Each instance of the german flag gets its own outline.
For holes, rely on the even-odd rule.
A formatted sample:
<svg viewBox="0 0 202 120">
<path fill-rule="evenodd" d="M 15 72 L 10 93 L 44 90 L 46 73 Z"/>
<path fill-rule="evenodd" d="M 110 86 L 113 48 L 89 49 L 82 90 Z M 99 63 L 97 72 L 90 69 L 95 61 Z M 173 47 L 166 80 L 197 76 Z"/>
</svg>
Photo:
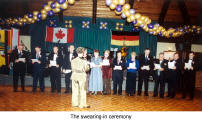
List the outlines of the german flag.
<svg viewBox="0 0 202 120">
<path fill-rule="evenodd" d="M 112 31 L 111 40 L 111 45 L 122 46 L 139 46 L 139 32 L 134 32 L 118 31 Z"/>
</svg>

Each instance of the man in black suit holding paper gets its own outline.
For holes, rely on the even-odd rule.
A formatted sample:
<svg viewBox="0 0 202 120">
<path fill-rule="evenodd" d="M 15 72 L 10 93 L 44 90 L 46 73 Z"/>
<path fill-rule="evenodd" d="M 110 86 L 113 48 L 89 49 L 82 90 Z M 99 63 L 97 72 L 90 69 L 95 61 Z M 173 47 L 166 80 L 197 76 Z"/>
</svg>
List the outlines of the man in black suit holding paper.
<svg viewBox="0 0 202 120">
<path fill-rule="evenodd" d="M 26 63 L 28 59 L 28 56 L 26 51 L 24 50 L 22 49 L 24 49 L 24 45 L 23 44 L 19 44 L 19 45 L 12 53 L 11 57 L 13 64 L 13 82 L 14 92 L 17 92 L 18 86 L 18 80 L 20 76 L 21 82 L 21 87 L 23 92 L 25 91 L 24 84 L 25 80 L 24 79 L 26 71 Z"/>
<path fill-rule="evenodd" d="M 39 82 L 41 92 L 44 92 L 45 85 L 44 84 L 44 78 L 43 73 L 45 65 L 46 57 L 45 58 L 45 53 L 41 52 L 41 48 L 38 46 L 35 47 L 35 51 L 36 52 L 32 53 L 31 61 L 33 65 L 33 89 L 33 90 L 31 91 L 36 92 L 38 80 Z"/>
<path fill-rule="evenodd" d="M 154 81 L 155 79 L 154 92 L 153 97 L 157 97 L 159 92 L 158 93 L 159 85 L 160 83 L 160 98 L 164 98 L 165 86 L 165 74 L 167 73 L 165 73 L 168 69 L 168 65 L 166 64 L 168 64 L 166 59 L 164 59 L 164 53 L 160 53 L 159 55 L 159 59 L 155 60 L 154 63 Z"/>
<path fill-rule="evenodd" d="M 153 62 L 153 58 L 150 54 L 150 49 L 149 48 L 145 49 L 145 50 L 143 55 L 140 55 L 139 59 L 140 63 L 139 79 L 138 84 L 138 94 L 140 97 L 142 90 L 142 85 L 144 80 L 144 90 L 145 88 L 144 95 L 147 96 L 148 96 L 148 87 L 149 77 L 151 74 L 151 69 L 152 71 L 154 67 Z"/>
<path fill-rule="evenodd" d="M 74 52 L 74 48 L 75 50 L 74 45 L 70 45 L 68 48 L 68 52 L 64 54 L 66 55 L 65 56 L 63 62 L 63 73 L 65 73 L 65 80 L 66 88 L 65 93 L 68 93 L 70 91 L 70 87 L 69 89 L 70 85 L 70 78 L 72 73 L 71 68 L 71 62 L 75 57 L 76 59 L 77 55 L 75 51 Z"/>
<path fill-rule="evenodd" d="M 183 83 L 183 94 L 182 98 L 184 99 L 186 98 L 186 94 L 189 93 L 190 95 L 190 100 L 193 100 L 194 96 L 195 82 L 196 76 L 195 78 L 196 74 L 196 72 L 198 65 L 197 67 L 197 62 L 194 57 L 194 55 L 195 57 L 194 52 L 190 52 L 189 54 L 189 58 L 185 60 L 185 64 L 186 64 L 188 65 L 184 65 L 184 68 L 185 72 L 184 70 Z"/>
</svg>

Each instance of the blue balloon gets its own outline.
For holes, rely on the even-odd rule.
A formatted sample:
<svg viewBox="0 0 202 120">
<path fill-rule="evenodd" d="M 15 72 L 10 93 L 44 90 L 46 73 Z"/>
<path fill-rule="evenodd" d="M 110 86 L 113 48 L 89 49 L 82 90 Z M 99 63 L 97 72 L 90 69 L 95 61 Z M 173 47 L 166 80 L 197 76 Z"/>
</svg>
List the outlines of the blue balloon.
<svg viewBox="0 0 202 120">
<path fill-rule="evenodd" d="M 59 4 L 61 4 L 65 3 L 66 0 L 57 0 Z"/>
<path fill-rule="evenodd" d="M 110 5 L 112 2 L 112 0 L 106 0 L 106 5 L 109 6 L 110 6 Z"/>
<path fill-rule="evenodd" d="M 137 25 L 137 19 L 135 19 L 132 23 L 135 25 L 136 23 Z"/>
<path fill-rule="evenodd" d="M 169 34 L 171 38 L 173 35 L 173 33 L 172 33 Z"/>
<path fill-rule="evenodd" d="M 151 24 L 149 24 L 147 25 L 149 29 L 153 29 L 154 26 Z"/>
<path fill-rule="evenodd" d="M 121 12 L 122 10 L 122 6 L 121 5 L 117 5 L 116 10 L 117 12 Z"/>
<path fill-rule="evenodd" d="M 47 4 L 48 3 L 45 3 L 41 6 L 44 8 Z"/>
<path fill-rule="evenodd" d="M 33 18 L 33 14 L 29 13 L 28 16 L 29 18 Z"/>
<path fill-rule="evenodd" d="M 47 14 L 50 16 L 53 16 L 54 14 L 54 13 L 51 9 L 50 12 L 49 10 Z"/>
<path fill-rule="evenodd" d="M 55 2 L 54 2 L 50 4 L 50 6 L 52 9 L 57 8 L 55 6 Z"/>
<path fill-rule="evenodd" d="M 123 12 L 121 15 L 122 18 L 126 18 L 125 14 Z"/>
<path fill-rule="evenodd" d="M 37 16 L 38 19 L 41 19 L 41 13 L 38 13 Z"/>
</svg>

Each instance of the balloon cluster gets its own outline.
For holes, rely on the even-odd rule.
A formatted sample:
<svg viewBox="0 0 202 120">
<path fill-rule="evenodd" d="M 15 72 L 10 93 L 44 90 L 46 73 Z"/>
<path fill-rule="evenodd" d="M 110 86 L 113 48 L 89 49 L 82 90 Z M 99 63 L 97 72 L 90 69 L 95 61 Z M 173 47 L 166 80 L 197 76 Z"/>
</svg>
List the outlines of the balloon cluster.
<svg viewBox="0 0 202 120">
<path fill-rule="evenodd" d="M 122 23 L 117 22 L 116 25 L 115 29 L 118 30 L 122 31 L 123 29 L 124 24 Z"/>
<path fill-rule="evenodd" d="M 42 11 L 34 11 L 31 13 L 29 13 L 25 15 L 22 17 L 13 18 L 9 18 L 4 20 L 5 24 L 10 25 L 8 26 L 13 25 L 18 25 L 20 26 L 33 23 L 43 20 L 45 20 L 48 16 L 52 16 L 56 13 L 58 13 L 62 10 L 67 9 L 69 3 L 70 4 L 74 4 L 75 0 L 57 0 L 55 1 L 50 1 L 47 3 L 45 3 L 41 6 L 44 7 L 40 10 Z M 2 23 L 1 21 L 0 24 Z"/>
<path fill-rule="evenodd" d="M 88 21 L 82 21 L 82 28 L 86 28 L 89 29 L 90 28 L 89 24 L 91 23 Z"/>
<path fill-rule="evenodd" d="M 65 20 L 65 27 L 68 28 L 72 28 L 72 20 Z"/>
<path fill-rule="evenodd" d="M 100 22 L 100 29 L 107 29 L 107 24 L 109 23 L 105 22 Z"/>
<path fill-rule="evenodd" d="M 49 27 L 57 27 L 57 23 L 56 25 L 57 21 L 55 19 L 51 19 L 50 21 L 49 19 Z"/>
<path fill-rule="evenodd" d="M 200 26 L 192 25 L 191 27 L 190 25 L 177 28 L 171 28 L 167 29 L 163 27 L 158 24 L 151 24 L 151 19 L 148 17 L 135 12 L 135 9 L 132 9 L 130 5 L 127 2 L 126 4 L 126 0 L 106 0 L 106 5 L 112 10 L 114 10 L 117 15 L 122 15 L 120 16 L 128 21 L 126 22 L 132 22 L 135 28 L 136 27 L 140 27 L 147 32 L 149 32 L 149 34 L 163 36 L 168 38 L 171 37 L 176 37 L 184 35 L 186 33 L 201 33 L 202 29 Z M 118 28 L 117 26 L 116 29 Z"/>
</svg>

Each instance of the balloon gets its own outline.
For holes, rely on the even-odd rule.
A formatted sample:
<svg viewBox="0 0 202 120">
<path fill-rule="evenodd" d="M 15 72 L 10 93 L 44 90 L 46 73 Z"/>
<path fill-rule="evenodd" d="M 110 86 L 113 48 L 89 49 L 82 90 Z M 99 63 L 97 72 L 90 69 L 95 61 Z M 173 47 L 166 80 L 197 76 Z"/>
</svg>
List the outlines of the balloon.
<svg viewBox="0 0 202 120">
<path fill-rule="evenodd" d="M 41 14 L 46 14 L 46 10 L 44 9 L 42 9 L 41 12 Z"/>
<path fill-rule="evenodd" d="M 33 14 L 29 13 L 28 16 L 29 18 L 33 18 Z"/>
<path fill-rule="evenodd" d="M 137 13 L 133 16 L 137 19 L 139 19 L 141 16 L 141 14 Z"/>
<path fill-rule="evenodd" d="M 119 14 L 120 16 L 121 12 L 117 12 L 115 9 L 115 12 L 118 16 Z"/>
<path fill-rule="evenodd" d="M 137 20 L 136 18 L 133 22 L 134 25 L 137 24 Z"/>
<path fill-rule="evenodd" d="M 154 26 L 151 24 L 147 24 L 147 25 L 149 29 L 153 29 Z"/>
<path fill-rule="evenodd" d="M 33 16 L 33 19 L 36 20 L 38 19 L 37 16 Z"/>
<path fill-rule="evenodd" d="M 41 14 L 41 16 L 42 20 L 46 19 L 47 15 L 48 14 Z"/>
<path fill-rule="evenodd" d="M 60 8 L 60 4 L 57 2 L 55 2 L 55 6 L 56 8 Z"/>
<path fill-rule="evenodd" d="M 27 21 L 27 19 L 23 18 L 23 22 L 26 23 Z"/>
<path fill-rule="evenodd" d="M 110 6 L 110 7 L 112 10 L 116 8 L 116 6 L 113 2 Z"/>
<path fill-rule="evenodd" d="M 123 12 L 121 15 L 122 18 L 126 18 L 125 14 Z"/>
<path fill-rule="evenodd" d="M 57 2 L 61 5 L 67 1 L 65 0 L 57 0 Z"/>
<path fill-rule="evenodd" d="M 74 4 L 75 0 L 69 0 L 67 1 L 71 4 Z"/>
<path fill-rule="evenodd" d="M 33 14 L 35 16 L 37 16 L 38 12 L 39 11 L 34 11 Z"/>
<path fill-rule="evenodd" d="M 41 13 L 38 13 L 37 18 L 40 19 L 41 19 Z"/>
<path fill-rule="evenodd" d="M 134 15 L 131 15 L 130 17 L 131 21 L 134 21 L 135 19 Z"/>
<path fill-rule="evenodd" d="M 130 9 L 130 5 L 128 3 L 124 5 L 123 8 L 125 10 L 129 10 Z"/>
<path fill-rule="evenodd" d="M 50 5 L 52 9 L 53 9 L 57 8 L 55 6 L 55 2 L 52 2 Z"/>
<path fill-rule="evenodd" d="M 116 10 L 117 12 L 121 12 L 122 10 L 122 6 L 121 5 L 117 5 Z"/>
<path fill-rule="evenodd" d="M 35 20 L 33 19 L 32 18 L 31 23 L 35 23 Z"/>
<path fill-rule="evenodd" d="M 28 18 L 28 22 L 31 22 L 32 20 L 32 18 Z"/>
<path fill-rule="evenodd" d="M 67 3 L 63 3 L 61 6 L 62 9 L 67 9 L 68 5 Z"/>
<path fill-rule="evenodd" d="M 49 7 L 53 2 L 54 1 L 49 1 L 48 3 Z"/>
<path fill-rule="evenodd" d="M 127 19 L 127 22 L 131 23 L 130 22 L 132 21 L 129 16 Z"/>
<path fill-rule="evenodd" d="M 112 0 L 106 0 L 106 5 L 109 6 L 110 6 L 110 5 L 112 2 Z"/>
<path fill-rule="evenodd" d="M 129 17 L 131 15 L 129 11 L 130 10 L 125 10 L 124 13 L 126 17 Z"/>
<path fill-rule="evenodd" d="M 54 11 L 52 12 L 56 13 L 60 12 L 60 9 L 58 8 L 56 8 L 52 10 Z"/>
<path fill-rule="evenodd" d="M 119 0 L 119 5 L 124 5 L 125 4 L 125 0 Z"/>
<path fill-rule="evenodd" d="M 112 4 L 113 2 L 116 6 L 119 2 L 119 0 L 112 0 Z"/>
<path fill-rule="evenodd" d="M 145 20 L 145 16 L 141 16 L 140 18 L 143 22 Z"/>
<path fill-rule="evenodd" d="M 130 9 L 130 13 L 133 14 L 135 14 L 135 9 Z"/>
<path fill-rule="evenodd" d="M 51 10 L 51 7 L 48 5 L 47 5 L 43 8 L 47 11 Z"/>
<path fill-rule="evenodd" d="M 54 13 L 51 9 L 50 11 L 48 11 L 47 15 L 52 16 L 54 15 Z"/>
<path fill-rule="evenodd" d="M 45 3 L 41 6 L 44 8 L 47 4 L 48 3 Z"/>
</svg>

